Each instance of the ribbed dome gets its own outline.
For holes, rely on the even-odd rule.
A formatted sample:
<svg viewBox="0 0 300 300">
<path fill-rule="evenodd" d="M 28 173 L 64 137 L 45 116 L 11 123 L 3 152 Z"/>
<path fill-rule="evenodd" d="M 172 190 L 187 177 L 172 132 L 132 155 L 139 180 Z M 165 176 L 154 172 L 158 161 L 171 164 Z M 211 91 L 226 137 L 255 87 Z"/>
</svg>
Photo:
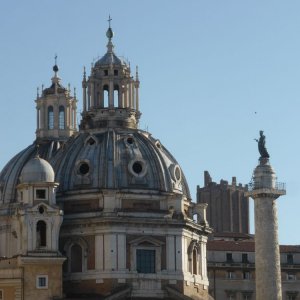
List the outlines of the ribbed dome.
<svg viewBox="0 0 300 300">
<path fill-rule="evenodd" d="M 55 177 L 53 169 L 51 165 L 45 160 L 37 156 L 32 159 L 30 159 L 24 167 L 21 172 L 20 179 L 20 183 L 24 183 L 43 182 L 54 182 Z"/>
<path fill-rule="evenodd" d="M 20 181 L 20 176 L 23 169 L 28 162 L 36 156 L 36 144 L 35 142 L 20 152 L 11 159 L 6 165 L 3 169 L 0 174 L 0 201 L 7 203 L 16 202 L 16 188 Z M 43 143 L 39 144 L 39 153 L 40 157 L 47 159 L 49 161 L 52 156 L 54 156 L 60 147 L 60 143 L 57 141 L 46 141 Z"/>
<path fill-rule="evenodd" d="M 155 139 L 149 133 L 139 130 L 133 130 L 117 128 L 100 131 L 94 134 L 86 133 L 82 133 L 75 137 L 70 139 L 63 149 L 54 158 L 51 162 L 56 172 L 56 179 L 60 183 L 59 192 L 64 192 L 88 189 L 88 190 L 113 189 L 124 190 L 137 193 L 146 190 L 156 193 L 162 192 L 183 194 L 190 198 L 189 190 L 184 176 L 177 162 L 171 154 Z"/>
<path fill-rule="evenodd" d="M 112 52 L 107 52 L 104 56 L 95 63 L 95 66 L 106 65 L 111 65 L 109 64 L 118 65 L 124 65 L 125 63 L 125 62 Z"/>
</svg>

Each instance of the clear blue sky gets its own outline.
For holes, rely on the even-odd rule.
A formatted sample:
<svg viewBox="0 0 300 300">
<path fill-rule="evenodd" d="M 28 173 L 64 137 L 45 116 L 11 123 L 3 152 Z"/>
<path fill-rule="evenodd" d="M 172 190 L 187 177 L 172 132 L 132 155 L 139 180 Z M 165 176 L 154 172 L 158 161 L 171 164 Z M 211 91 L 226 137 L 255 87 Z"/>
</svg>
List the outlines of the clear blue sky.
<svg viewBox="0 0 300 300">
<path fill-rule="evenodd" d="M 1 107 L 0 130 L 1 137 L 0 168 L 14 155 L 34 140 L 36 124 L 35 106 L 36 86 L 49 86 L 56 52 L 62 80 L 65 85 L 76 86 L 81 110 L 81 82 L 83 65 L 89 69 L 93 59 L 106 53 L 106 34 L 108 14 L 112 16 L 112 27 L 115 33 L 114 41 L 116 54 L 129 58 L 132 66 L 139 65 L 141 86 L 140 92 L 142 116 L 140 128 L 146 128 L 168 148 L 178 160 L 187 178 L 194 201 L 196 192 L 196 185 L 203 185 L 203 171 L 208 170 L 215 181 L 223 179 L 231 181 L 231 176 L 236 176 L 238 181 L 244 184 L 249 182 L 259 156 L 254 138 L 258 137 L 260 128 L 264 130 L 267 138 L 267 147 L 279 180 L 287 183 L 287 195 L 278 200 L 280 234 L 280 242 L 284 244 L 300 244 L 300 238 L 295 229 L 300 227 L 299 171 L 300 165 L 299 113 L 300 91 L 300 1 L 254 0 L 185 1 L 167 0 L 136 1 L 65 0 L 41 1 L 37 0 L 17 1 L 13 0 L 0 2 L 0 58 L 1 74 L 0 87 Z"/>
</svg>

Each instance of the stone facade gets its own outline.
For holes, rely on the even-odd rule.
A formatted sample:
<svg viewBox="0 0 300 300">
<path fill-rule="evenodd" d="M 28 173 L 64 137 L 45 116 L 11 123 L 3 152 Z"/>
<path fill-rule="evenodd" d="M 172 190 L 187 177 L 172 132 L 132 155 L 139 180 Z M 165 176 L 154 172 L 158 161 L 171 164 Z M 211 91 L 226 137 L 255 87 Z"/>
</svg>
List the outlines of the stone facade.
<svg viewBox="0 0 300 300">
<path fill-rule="evenodd" d="M 255 243 L 252 237 L 240 239 L 233 235 L 230 241 L 227 236 L 227 240 L 214 240 L 208 242 L 208 274 L 210 285 L 210 294 L 217 300 L 226 300 L 230 299 L 239 300 L 252 300 L 257 299 L 255 289 L 255 283 L 257 276 L 255 260 Z M 282 283 L 282 300 L 298 300 L 300 296 L 300 288 L 299 284 L 300 276 L 300 246 L 280 246 L 280 262 L 281 274 L 280 278 Z M 267 284 L 265 287 L 268 288 Z"/>
<path fill-rule="evenodd" d="M 139 129 L 138 124 L 141 114 L 139 110 L 139 84 L 138 69 L 132 77 L 130 66 L 114 53 L 113 34 L 110 27 L 107 32 L 108 41 L 107 50 L 103 57 L 93 64 L 89 76 L 84 69 L 82 85 L 83 89 L 83 110 L 78 132 L 75 120 L 77 99 L 62 84 L 58 74 L 58 65 L 53 66 L 54 75 L 50 86 L 36 96 L 37 126 L 35 142 L 14 157 L 4 168 L 0 176 L 0 272 L 5 273 L 13 287 L 0 280 L 4 295 L 21 293 L 21 300 L 40 299 L 125 299 L 154 298 L 209 300 L 206 255 L 206 243 L 211 230 L 206 219 L 206 204 L 192 202 L 185 176 L 176 160 L 160 141 L 147 132 Z M 14 267 L 4 267 L 5 263 L 14 260 Z M 197 221 L 192 220 L 197 214 Z"/>
</svg>

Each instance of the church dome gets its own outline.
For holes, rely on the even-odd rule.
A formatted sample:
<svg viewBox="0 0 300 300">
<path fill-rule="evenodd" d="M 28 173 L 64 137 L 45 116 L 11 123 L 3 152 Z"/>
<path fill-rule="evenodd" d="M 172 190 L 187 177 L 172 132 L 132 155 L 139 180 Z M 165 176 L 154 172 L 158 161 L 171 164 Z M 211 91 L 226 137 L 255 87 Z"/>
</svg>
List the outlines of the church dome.
<svg viewBox="0 0 300 300">
<path fill-rule="evenodd" d="M 125 62 L 115 54 L 113 52 L 109 52 L 107 53 L 95 63 L 95 66 L 109 65 L 113 64 L 114 65 L 125 65 Z"/>
<path fill-rule="evenodd" d="M 38 115 L 48 114 L 48 118 L 42 118 L 43 128 L 37 128 L 38 136 L 36 142 L 13 158 L 5 167 L 0 174 L 0 197 L 7 203 L 16 202 L 16 188 L 19 183 L 38 182 L 59 182 L 58 197 L 65 195 L 75 195 L 79 198 L 86 194 L 95 194 L 107 191 L 120 191 L 126 193 L 128 197 L 132 194 L 139 194 L 162 195 L 166 197 L 172 195 L 191 200 L 189 189 L 183 173 L 177 161 L 163 145 L 148 132 L 138 129 L 138 122 L 141 114 L 139 110 L 139 81 L 137 68 L 135 78 L 130 74 L 130 70 L 124 62 L 113 53 L 113 45 L 109 34 L 108 51 L 96 64 L 91 71 L 91 76 L 87 79 L 84 71 L 83 86 L 83 109 L 79 132 L 74 132 L 69 138 L 52 136 L 55 130 L 50 128 L 47 120 L 51 120 L 54 125 L 59 123 L 61 115 L 55 114 L 49 108 Z M 59 89 L 58 67 L 55 67 L 52 81 Z M 44 97 L 39 97 L 37 101 L 39 110 L 43 108 Z M 107 69 L 105 64 L 110 64 L 112 73 L 109 77 L 105 72 Z M 51 109 L 57 104 L 57 99 L 51 98 Z M 39 157 L 35 157 L 37 143 L 39 147 Z M 44 128 L 43 134 L 38 133 Z M 106 102 L 104 96 L 105 92 L 107 96 Z"/>
<path fill-rule="evenodd" d="M 20 179 L 20 183 L 24 183 L 43 182 L 54 182 L 55 175 L 52 167 L 47 161 L 43 159 L 38 156 L 36 156 L 28 161 L 21 171 Z"/>
<path fill-rule="evenodd" d="M 164 146 L 147 132 L 140 130 L 117 128 L 101 129 L 97 133 L 87 132 L 82 132 L 67 143 L 62 151 L 58 152 L 51 162 L 55 170 L 57 180 L 60 184 L 58 191 L 65 193 L 69 191 L 87 189 L 93 191 L 107 189 L 122 190 L 128 192 L 139 193 L 144 190 L 156 194 L 161 192 L 182 194 L 190 198 L 189 190 L 184 176 L 176 160 Z"/>
<path fill-rule="evenodd" d="M 5 166 L 0 173 L 0 200 L 6 203 L 16 202 L 16 188 L 20 181 L 22 172 L 25 168 L 28 163 L 35 158 L 36 154 L 36 141 L 14 156 Z M 54 156 L 60 147 L 60 141 L 46 141 L 39 144 L 39 156 L 49 161 L 52 156 Z M 49 163 L 45 162 L 49 165 Z"/>
</svg>

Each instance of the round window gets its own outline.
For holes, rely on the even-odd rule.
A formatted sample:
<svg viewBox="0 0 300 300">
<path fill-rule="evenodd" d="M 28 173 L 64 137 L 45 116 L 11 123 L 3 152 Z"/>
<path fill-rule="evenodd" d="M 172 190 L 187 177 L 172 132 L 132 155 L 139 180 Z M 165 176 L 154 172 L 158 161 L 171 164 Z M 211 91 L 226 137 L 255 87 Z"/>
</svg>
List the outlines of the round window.
<svg viewBox="0 0 300 300">
<path fill-rule="evenodd" d="M 85 175 L 89 173 L 90 168 L 88 164 L 89 163 L 84 162 L 79 165 L 79 169 L 78 169 L 80 174 L 83 175 Z"/>
<path fill-rule="evenodd" d="M 134 162 L 132 166 L 133 171 L 138 174 L 139 174 L 143 171 L 143 167 L 141 162 L 137 161 L 138 162 Z"/>
<path fill-rule="evenodd" d="M 142 177 L 146 174 L 147 170 L 147 166 L 146 162 L 142 159 L 138 159 L 140 160 L 134 160 L 130 161 L 129 166 L 128 164 L 128 169 L 131 174 L 137 177 Z"/>
<path fill-rule="evenodd" d="M 133 144 L 133 138 L 132 137 L 128 137 L 127 140 L 128 145 L 129 144 Z"/>
</svg>

